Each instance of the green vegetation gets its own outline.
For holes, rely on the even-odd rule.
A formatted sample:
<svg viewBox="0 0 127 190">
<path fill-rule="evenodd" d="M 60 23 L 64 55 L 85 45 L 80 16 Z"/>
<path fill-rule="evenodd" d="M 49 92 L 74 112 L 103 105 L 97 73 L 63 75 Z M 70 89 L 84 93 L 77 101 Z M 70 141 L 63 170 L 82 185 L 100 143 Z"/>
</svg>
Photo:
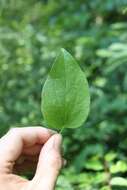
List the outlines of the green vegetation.
<svg viewBox="0 0 127 190">
<path fill-rule="evenodd" d="M 127 186 L 127 1 L 125 0 L 67 0 L 29 0 L 25 1 L 21 0 L 0 0 L 0 135 L 4 134 L 10 127 L 42 124 L 41 103 L 41 96 L 42 86 L 50 69 L 52 61 L 61 47 L 67 49 L 77 60 L 87 76 L 90 88 L 91 98 L 91 110 L 85 126 L 75 129 L 68 129 L 63 131 L 65 151 L 65 156 L 68 160 L 68 166 L 63 170 L 58 182 L 56 190 L 125 190 Z"/>
<path fill-rule="evenodd" d="M 83 72 L 72 56 L 65 50 L 61 49 L 53 65 L 51 70 L 48 75 L 48 77 L 44 85 L 42 93 L 42 111 L 43 115 L 48 127 L 56 129 L 71 128 L 75 128 L 79 127 L 83 124 L 86 119 L 88 115 L 90 103 L 90 97 L 89 92 L 88 85 L 87 81 Z"/>
</svg>

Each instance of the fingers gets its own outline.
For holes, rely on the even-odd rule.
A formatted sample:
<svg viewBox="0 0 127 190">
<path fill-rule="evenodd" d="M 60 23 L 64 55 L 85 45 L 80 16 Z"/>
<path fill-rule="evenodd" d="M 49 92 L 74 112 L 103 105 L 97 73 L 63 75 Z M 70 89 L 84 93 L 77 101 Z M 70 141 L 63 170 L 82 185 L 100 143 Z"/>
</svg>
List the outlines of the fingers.
<svg viewBox="0 0 127 190">
<path fill-rule="evenodd" d="M 41 127 L 29 127 L 25 128 L 15 128 L 10 130 L 5 136 L 0 139 L 0 170 L 4 169 L 3 170 L 3 172 L 11 172 L 13 167 L 14 162 L 16 161 L 23 151 L 23 149 L 27 149 L 27 152 L 29 147 L 33 146 L 37 143 L 38 144 L 43 144 L 51 137 L 54 132 L 48 129 Z M 9 164 L 9 168 L 7 168 L 8 166 Z"/>
<path fill-rule="evenodd" d="M 59 173 L 62 166 L 63 160 L 62 161 L 61 150 L 61 145 L 62 139 L 61 135 L 57 134 L 55 135 L 54 135 L 46 142 L 41 151 L 38 164 L 36 173 L 31 184 L 32 188 L 36 187 L 37 190 L 43 190 L 41 189 L 49 190 L 53 190 Z"/>
<path fill-rule="evenodd" d="M 43 145 L 41 144 L 36 144 L 32 146 L 27 148 L 24 148 L 22 153 L 25 155 L 26 155 L 30 156 L 39 154 L 41 150 Z"/>
</svg>

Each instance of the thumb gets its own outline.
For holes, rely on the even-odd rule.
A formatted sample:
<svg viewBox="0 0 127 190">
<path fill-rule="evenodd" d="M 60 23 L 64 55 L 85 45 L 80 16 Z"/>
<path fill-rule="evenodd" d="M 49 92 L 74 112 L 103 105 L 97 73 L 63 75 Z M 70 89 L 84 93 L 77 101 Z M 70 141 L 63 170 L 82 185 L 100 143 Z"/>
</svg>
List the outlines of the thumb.
<svg viewBox="0 0 127 190">
<path fill-rule="evenodd" d="M 36 188 L 38 190 L 43 190 L 41 189 L 49 190 L 53 190 L 58 176 L 60 170 L 62 166 L 61 146 L 62 140 L 62 136 L 59 134 L 55 134 L 45 143 L 41 151 L 39 158 L 39 160 L 36 173 L 34 178 L 33 179 L 34 184 L 35 182 Z"/>
</svg>

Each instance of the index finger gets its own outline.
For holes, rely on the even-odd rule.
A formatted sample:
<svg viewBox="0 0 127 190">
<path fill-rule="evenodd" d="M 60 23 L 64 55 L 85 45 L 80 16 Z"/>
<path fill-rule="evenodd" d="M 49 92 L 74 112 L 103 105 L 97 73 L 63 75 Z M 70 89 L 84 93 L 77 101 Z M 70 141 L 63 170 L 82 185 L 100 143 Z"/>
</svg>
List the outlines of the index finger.
<svg viewBox="0 0 127 190">
<path fill-rule="evenodd" d="M 28 147 L 32 146 L 37 143 L 39 144 L 43 144 L 56 132 L 51 130 L 50 130 L 46 128 L 36 126 L 36 127 L 17 128 L 14 128 L 10 130 L 7 134 L 0 139 L 0 169 L 2 165 L 4 165 L 5 162 L 12 162 L 12 163 L 16 161 L 21 154 L 23 150 L 24 147 Z"/>
</svg>

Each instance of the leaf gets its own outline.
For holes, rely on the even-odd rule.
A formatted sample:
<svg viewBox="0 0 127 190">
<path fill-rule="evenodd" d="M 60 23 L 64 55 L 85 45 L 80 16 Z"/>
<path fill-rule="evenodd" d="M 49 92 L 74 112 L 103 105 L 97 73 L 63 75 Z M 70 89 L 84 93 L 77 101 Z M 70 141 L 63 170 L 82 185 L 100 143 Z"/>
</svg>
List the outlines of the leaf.
<svg viewBox="0 0 127 190">
<path fill-rule="evenodd" d="M 115 174 L 116 173 L 123 172 L 123 173 L 127 171 L 127 165 L 125 161 L 120 160 L 116 163 L 111 165 L 110 170 L 110 172 Z"/>
<path fill-rule="evenodd" d="M 42 112 L 45 120 L 48 126 L 48 127 L 53 128 L 61 129 L 66 127 L 71 128 L 75 128 L 81 126 L 86 119 L 88 115 L 90 103 L 90 97 L 89 93 L 88 84 L 84 73 L 80 68 L 79 66 L 73 58 L 66 50 L 62 49 L 61 49 L 56 59 L 45 83 L 42 92 Z"/>
<path fill-rule="evenodd" d="M 91 160 L 90 158 L 87 162 L 86 161 L 84 165 L 86 169 L 89 169 L 97 171 L 102 170 L 103 170 L 103 165 L 98 158 L 92 158 Z"/>
<path fill-rule="evenodd" d="M 112 189 L 108 186 L 104 186 L 99 190 L 110 190 Z"/>
<path fill-rule="evenodd" d="M 73 190 L 73 188 L 68 179 L 69 178 L 64 177 L 66 176 L 60 175 L 57 181 L 57 185 L 56 190 L 61 190 L 65 189 L 69 190 Z"/>
<path fill-rule="evenodd" d="M 113 186 L 117 186 L 115 185 L 120 186 L 127 186 L 127 179 L 120 177 L 116 177 L 112 178 L 110 184 Z"/>
</svg>

